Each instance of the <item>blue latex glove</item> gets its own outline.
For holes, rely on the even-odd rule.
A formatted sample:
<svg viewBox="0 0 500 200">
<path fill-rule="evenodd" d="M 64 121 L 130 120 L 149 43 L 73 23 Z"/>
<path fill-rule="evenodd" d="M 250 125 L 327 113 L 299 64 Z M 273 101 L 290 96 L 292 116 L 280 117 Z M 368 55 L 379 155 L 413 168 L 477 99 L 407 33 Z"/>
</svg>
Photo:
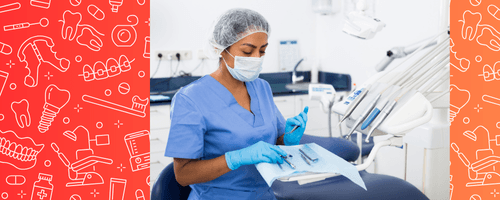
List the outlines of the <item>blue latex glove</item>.
<svg viewBox="0 0 500 200">
<path fill-rule="evenodd" d="M 288 146 L 293 145 L 298 145 L 304 132 L 306 128 L 306 124 L 308 119 L 307 116 L 308 110 L 308 106 L 306 106 L 303 112 L 302 112 L 298 115 L 292 118 L 288 118 L 286 122 L 285 132 L 284 139 L 284 144 Z M 296 126 L 299 126 L 296 130 L 291 133 L 290 134 L 291 130 Z"/>
<path fill-rule="evenodd" d="M 226 163 L 231 170 L 234 170 L 238 168 L 243 165 L 247 165 L 256 164 L 264 162 L 271 163 L 283 163 L 283 158 L 279 155 L 287 156 L 286 152 L 277 146 L 261 141 L 260 141 L 250 146 L 239 150 L 227 152 L 225 154 Z"/>
</svg>

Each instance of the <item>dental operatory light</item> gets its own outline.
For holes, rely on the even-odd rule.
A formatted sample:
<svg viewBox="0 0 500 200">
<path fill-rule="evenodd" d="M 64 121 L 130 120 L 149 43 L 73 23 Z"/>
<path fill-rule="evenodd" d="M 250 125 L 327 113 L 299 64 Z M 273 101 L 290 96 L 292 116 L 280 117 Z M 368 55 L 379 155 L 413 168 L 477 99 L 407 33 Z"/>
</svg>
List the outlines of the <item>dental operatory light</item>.
<svg viewBox="0 0 500 200">
<path fill-rule="evenodd" d="M 365 39 L 370 39 L 374 37 L 376 33 L 380 31 L 385 27 L 385 23 L 377 19 L 370 16 L 367 11 L 370 7 L 367 0 L 358 0 L 356 4 L 356 10 L 349 12 L 345 9 L 346 14 L 345 19 L 345 23 L 343 28 L 343 32 L 358 38 Z"/>
</svg>

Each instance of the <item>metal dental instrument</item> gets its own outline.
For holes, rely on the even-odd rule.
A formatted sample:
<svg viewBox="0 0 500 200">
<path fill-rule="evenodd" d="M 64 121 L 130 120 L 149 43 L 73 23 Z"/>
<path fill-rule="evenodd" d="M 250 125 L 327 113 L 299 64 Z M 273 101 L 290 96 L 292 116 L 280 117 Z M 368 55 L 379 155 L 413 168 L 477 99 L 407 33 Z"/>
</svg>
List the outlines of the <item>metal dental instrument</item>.
<svg viewBox="0 0 500 200">
<path fill-rule="evenodd" d="M 311 165 L 311 163 L 305 158 L 303 154 L 301 154 L 301 158 L 309 165 Z"/>
<path fill-rule="evenodd" d="M 299 149 L 299 150 L 301 154 L 302 155 L 306 156 L 308 159 L 314 162 L 318 161 L 318 158 L 312 158 L 305 153 L 302 149 Z"/>
<path fill-rule="evenodd" d="M 296 125 L 290 132 L 289 132 L 285 134 L 290 134 L 296 130 L 299 126 Z"/>
<path fill-rule="evenodd" d="M 403 79 L 408 75 L 404 75 L 390 81 L 387 87 L 381 91 L 367 108 L 360 116 L 356 121 L 346 137 L 346 139 L 349 139 L 352 134 L 356 129 L 365 119 L 371 112 L 374 108 L 383 93 L 393 85 Z M 437 38 L 443 34 L 444 32 L 437 34 L 434 38 L 430 40 L 425 44 L 421 46 L 411 54 L 407 57 L 397 66 L 393 68 L 388 71 L 389 72 L 397 68 L 415 55 L 421 50 L 427 46 Z M 423 59 L 429 56 L 427 55 L 432 55 L 432 53 L 439 49 L 444 42 L 441 42 L 441 44 L 434 47 L 431 51 L 421 58 L 420 58 L 416 64 L 411 66 L 405 70 L 404 69 L 403 75 L 414 70 L 412 69 L 419 69 L 415 67 L 420 65 Z M 387 99 L 383 104 L 381 105 L 385 105 L 387 103 Z M 386 75 L 389 74 L 388 72 Z"/>
<path fill-rule="evenodd" d="M 277 163 L 280 168 L 280 169 L 284 171 L 280 163 L 278 161 Z"/>
<path fill-rule="evenodd" d="M 427 78 L 422 79 L 420 78 L 428 72 L 433 71 L 429 74 L 433 74 L 439 70 L 441 65 L 435 65 L 443 60 L 447 58 L 446 54 L 436 56 L 436 59 L 428 59 L 421 65 L 423 66 L 427 65 L 431 60 L 435 60 L 430 66 L 429 68 L 421 70 L 421 68 L 414 68 L 418 69 L 408 74 L 413 74 L 414 78 L 412 77 L 408 77 L 408 80 L 404 80 L 406 83 L 401 82 L 402 87 L 392 92 L 389 96 L 390 97 L 404 88 L 409 87 L 410 89 L 420 84 L 427 82 L 432 76 L 427 76 Z M 385 109 L 386 104 L 387 106 L 390 98 L 385 98 L 384 100 L 379 103 L 369 116 L 363 123 L 361 129 L 363 130 L 367 128 L 378 116 L 382 109 Z M 437 49 L 439 53 L 444 50 L 448 46 L 442 45 L 447 43 L 441 42 Z M 409 89 L 405 89 L 401 96 L 405 94 Z M 392 85 L 390 85 L 385 89 L 387 89 Z M 399 82 L 404 79 L 396 81 Z M 404 76 L 406 79 L 407 74 Z"/>
<path fill-rule="evenodd" d="M 396 98 L 386 105 L 382 110 L 380 114 L 381 115 L 377 117 L 376 121 L 372 126 L 365 140 L 366 143 L 370 142 L 369 141 L 369 137 L 372 135 L 376 128 L 378 128 L 390 113 L 395 106 L 397 102 L 401 98 L 409 91 L 413 88 L 417 87 L 417 88 L 421 86 L 421 85 L 429 80 L 432 76 L 428 76 L 425 78 L 421 79 L 428 71 L 430 75 L 431 74 L 435 74 L 444 67 L 446 67 L 449 62 L 449 54 L 444 54 L 443 58 L 437 60 L 438 64 L 436 66 L 435 64 L 428 69 L 426 70 L 413 80 L 408 83 L 408 87 Z M 444 70 L 439 76 L 448 72 L 447 70 Z"/>
<path fill-rule="evenodd" d="M 280 155 L 284 160 L 287 164 L 289 164 L 292 169 L 296 169 L 295 165 L 294 165 L 286 159 L 288 158 L 282 155 Z"/>
<path fill-rule="evenodd" d="M 382 94 L 378 94 L 375 98 L 363 112 L 358 118 L 349 132 L 346 137 L 346 139 L 349 139 L 352 134 L 356 129 L 364 120 L 371 111 L 375 106 L 378 100 L 380 99 L 381 95 Z"/>
</svg>

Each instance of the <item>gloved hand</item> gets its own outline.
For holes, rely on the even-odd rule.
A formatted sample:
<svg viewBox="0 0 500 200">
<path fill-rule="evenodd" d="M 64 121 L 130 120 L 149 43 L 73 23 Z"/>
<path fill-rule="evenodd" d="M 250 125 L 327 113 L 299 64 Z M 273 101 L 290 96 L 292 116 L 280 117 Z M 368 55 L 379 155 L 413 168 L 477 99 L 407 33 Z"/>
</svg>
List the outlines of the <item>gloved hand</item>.
<svg viewBox="0 0 500 200">
<path fill-rule="evenodd" d="M 284 139 L 284 144 L 288 146 L 293 145 L 298 145 L 305 130 L 307 121 L 308 120 L 307 116 L 308 110 L 308 106 L 306 106 L 303 112 L 302 112 L 298 115 L 292 118 L 288 118 L 286 122 L 285 132 Z M 291 133 L 290 134 L 291 130 L 296 126 L 299 126 L 296 130 Z"/>
<path fill-rule="evenodd" d="M 225 154 L 226 163 L 231 170 L 234 170 L 238 168 L 243 165 L 248 165 L 260 163 L 264 162 L 271 163 L 283 163 L 283 158 L 279 155 L 287 156 L 287 153 L 281 149 L 277 146 L 261 141 L 248 147 L 238 150 L 227 152 Z"/>
</svg>

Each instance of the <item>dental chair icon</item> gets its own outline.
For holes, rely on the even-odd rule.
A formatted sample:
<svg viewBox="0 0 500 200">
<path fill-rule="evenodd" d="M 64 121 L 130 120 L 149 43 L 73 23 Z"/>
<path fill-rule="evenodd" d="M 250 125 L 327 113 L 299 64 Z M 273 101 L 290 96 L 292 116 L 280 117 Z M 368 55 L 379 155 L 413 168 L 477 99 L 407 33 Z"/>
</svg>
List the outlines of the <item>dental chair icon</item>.
<svg viewBox="0 0 500 200">
<path fill-rule="evenodd" d="M 73 181 L 66 184 L 66 187 L 71 187 L 104 184 L 104 181 L 101 175 L 96 172 L 91 171 L 91 167 L 98 163 L 108 164 L 108 165 L 113 163 L 113 160 L 111 159 L 98 156 L 95 156 L 93 151 L 90 147 L 90 139 L 88 131 L 85 127 L 79 126 L 73 131 L 68 131 L 64 132 L 65 136 L 75 141 L 78 137 L 76 136 L 88 136 L 84 138 L 86 138 L 89 144 L 88 149 L 81 149 L 77 150 L 76 155 L 77 161 L 72 163 L 66 157 L 60 150 L 56 143 L 51 143 L 52 148 L 58 155 L 58 156 L 65 166 L 68 167 L 68 178 Z M 104 145 L 110 144 L 109 142 L 105 142 Z M 99 146 L 99 142 L 97 145 Z"/>
<path fill-rule="evenodd" d="M 460 159 L 468 169 L 468 173 L 469 179 L 473 181 L 468 183 L 467 182 L 466 187 L 482 186 L 491 185 L 496 185 L 500 184 L 500 174 L 494 171 L 494 165 L 500 162 L 500 157 L 495 155 L 489 144 L 490 141 L 496 141 L 498 147 L 500 140 L 500 135 L 496 136 L 496 139 L 492 140 L 489 139 L 489 133 L 487 129 L 483 126 L 478 126 L 473 132 L 467 131 L 463 134 L 467 137 L 475 141 L 477 140 L 477 133 L 480 132 L 486 133 L 488 137 L 487 144 L 488 142 L 488 149 L 477 149 L 476 154 L 477 162 L 471 163 L 467 158 L 460 150 L 457 144 L 453 142 L 451 145 L 452 149 L 457 153 Z"/>
</svg>

